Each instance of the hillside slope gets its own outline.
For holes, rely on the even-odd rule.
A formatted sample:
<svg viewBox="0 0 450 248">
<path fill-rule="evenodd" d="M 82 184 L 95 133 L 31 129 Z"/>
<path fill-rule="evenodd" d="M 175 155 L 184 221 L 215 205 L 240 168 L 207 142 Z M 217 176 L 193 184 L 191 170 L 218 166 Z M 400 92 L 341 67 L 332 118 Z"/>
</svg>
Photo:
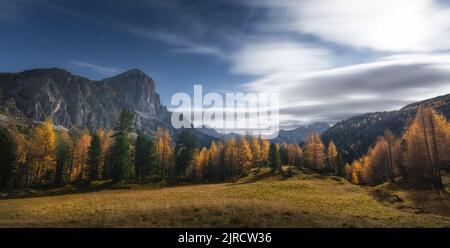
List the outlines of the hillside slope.
<svg viewBox="0 0 450 248">
<path fill-rule="evenodd" d="M 152 186 L 137 186 L 127 189 L 107 190 L 89 193 L 19 199 L 0 200 L 0 227 L 435 227 L 450 226 L 450 216 L 442 216 L 421 211 L 420 213 L 412 211 L 404 206 L 391 206 L 378 202 L 363 188 L 351 184 L 346 181 L 329 178 L 322 178 L 317 175 L 307 175 L 297 171 L 295 176 L 285 180 L 278 176 L 264 175 L 246 178 L 236 183 L 182 186 L 163 188 Z"/>
<path fill-rule="evenodd" d="M 409 105 L 397 111 L 369 113 L 355 116 L 343 121 L 339 122 L 322 133 L 322 138 L 325 144 L 332 140 L 335 142 L 337 147 L 342 151 L 343 158 L 348 162 L 360 157 L 366 153 L 369 147 L 373 145 L 378 137 L 384 133 L 388 129 L 397 135 L 401 135 L 405 130 L 410 122 L 414 117 L 419 106 L 421 105 L 434 107 L 438 111 L 450 119 L 450 94 L 448 94 Z"/>
</svg>

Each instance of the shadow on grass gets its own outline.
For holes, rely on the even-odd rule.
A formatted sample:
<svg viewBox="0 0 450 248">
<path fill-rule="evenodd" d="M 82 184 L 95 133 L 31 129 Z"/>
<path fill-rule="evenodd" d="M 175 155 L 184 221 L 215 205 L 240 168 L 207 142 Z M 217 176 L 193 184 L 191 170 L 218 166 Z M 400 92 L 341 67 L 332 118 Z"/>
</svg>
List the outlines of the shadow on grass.
<svg viewBox="0 0 450 248">
<path fill-rule="evenodd" d="M 272 171 L 272 170 L 260 172 L 261 171 L 253 172 L 251 176 L 245 177 L 238 181 L 230 184 L 228 185 L 240 185 L 249 184 L 264 180 L 270 178 L 274 178 L 280 180 L 280 181 L 285 180 L 294 176 L 298 174 L 298 173 L 293 171 L 290 169 L 284 169 L 280 172 L 281 171 Z"/>
<path fill-rule="evenodd" d="M 50 196 L 55 196 L 71 194 L 77 194 L 95 192 L 105 190 L 112 190 L 129 189 L 132 187 L 126 184 L 117 183 L 110 181 L 104 181 L 102 182 L 96 182 L 93 184 L 69 184 L 65 186 L 35 186 L 33 187 L 20 189 L 0 198 L 0 200 L 30 198 Z"/>
<path fill-rule="evenodd" d="M 277 174 L 276 173 L 271 171 L 271 172 L 262 173 L 260 174 L 256 174 L 251 177 L 248 177 L 243 180 L 228 184 L 231 186 L 232 185 L 241 185 L 253 183 L 266 179 L 272 177 L 277 176 Z"/>
<path fill-rule="evenodd" d="M 424 214 L 429 213 L 444 216 L 450 216 L 450 194 L 447 189 L 435 190 L 431 188 L 417 188 L 412 187 L 404 180 L 399 180 L 394 183 L 387 183 L 371 188 L 368 193 L 378 201 L 386 205 L 418 214 Z"/>
</svg>

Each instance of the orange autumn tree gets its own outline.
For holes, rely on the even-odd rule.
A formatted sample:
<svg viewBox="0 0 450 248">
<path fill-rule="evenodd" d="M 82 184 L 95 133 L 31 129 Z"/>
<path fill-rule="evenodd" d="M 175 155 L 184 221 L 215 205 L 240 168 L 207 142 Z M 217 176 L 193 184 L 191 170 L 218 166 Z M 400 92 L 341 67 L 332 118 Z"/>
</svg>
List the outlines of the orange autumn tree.
<svg viewBox="0 0 450 248">
<path fill-rule="evenodd" d="M 309 135 L 308 136 L 304 149 L 304 157 L 307 162 L 308 166 L 309 166 L 313 169 L 322 171 L 324 168 L 325 163 L 325 159 L 324 146 L 320 137 L 318 133 L 313 133 Z"/>
<path fill-rule="evenodd" d="M 224 149 L 224 177 L 227 178 L 235 177 L 239 173 L 238 162 L 238 148 L 235 139 L 229 139 L 226 143 Z"/>
<path fill-rule="evenodd" d="M 403 138 L 406 144 L 404 160 L 410 181 L 417 186 L 424 186 L 431 185 L 436 188 L 442 188 L 441 169 L 443 167 L 444 161 L 449 152 L 448 143 L 448 122 L 444 116 L 436 112 L 433 108 L 420 106 L 418 110 L 415 118 L 405 134 Z"/>
<path fill-rule="evenodd" d="M 338 154 L 336 146 L 334 142 L 332 141 L 330 141 L 330 142 L 327 149 L 327 155 L 326 153 L 327 159 L 327 163 L 334 175 L 338 175 L 339 173 L 339 167 Z"/>
<path fill-rule="evenodd" d="M 32 131 L 32 136 L 31 140 L 32 144 L 31 150 L 33 154 L 30 162 L 33 164 L 34 172 L 32 183 L 35 184 L 41 184 L 44 180 L 48 182 L 51 180 L 51 175 L 55 167 L 55 157 L 56 139 L 56 135 L 53 123 L 51 119 L 47 118 L 43 125 L 36 126 Z"/>
<path fill-rule="evenodd" d="M 82 131 L 82 132 L 79 136 L 75 141 L 73 150 L 74 149 L 72 161 L 72 164 L 69 178 L 74 178 L 78 182 L 83 183 L 84 178 L 86 173 L 86 164 L 88 149 L 89 146 L 91 141 L 91 137 L 89 131 L 86 129 Z"/>
<path fill-rule="evenodd" d="M 358 160 L 356 160 L 352 163 L 351 168 L 351 182 L 354 184 L 362 184 L 364 183 L 363 174 L 363 168 L 362 163 Z"/>
<path fill-rule="evenodd" d="M 301 160 L 303 153 L 302 148 L 297 144 L 288 144 L 287 147 L 288 156 L 288 160 L 289 164 L 293 166 L 300 165 Z"/>
<path fill-rule="evenodd" d="M 67 180 L 67 174 L 69 166 L 71 160 L 71 156 L 73 148 L 73 142 L 68 131 L 66 129 L 62 129 L 62 130 L 58 132 L 57 138 L 56 157 L 56 164 L 54 180 L 54 184 L 59 186 L 64 184 Z"/>
<path fill-rule="evenodd" d="M 364 162 L 364 177 L 366 182 L 372 185 L 377 185 L 383 183 L 387 181 L 394 182 L 395 178 L 398 174 L 399 161 L 400 149 L 400 142 L 393 133 L 387 130 L 383 136 L 379 137 L 375 145 L 371 148 L 369 150 L 366 156 L 362 159 Z"/>
<path fill-rule="evenodd" d="M 238 148 L 238 166 L 245 172 L 249 171 L 252 167 L 253 158 L 251 149 L 249 144 L 246 138 L 245 137 L 241 137 L 239 141 Z"/>
<path fill-rule="evenodd" d="M 223 157 L 224 157 L 224 145 L 222 142 L 218 141 L 212 141 L 212 143 L 209 152 L 209 162 L 211 167 L 211 171 L 213 175 L 212 178 L 214 180 L 223 180 L 225 176 L 225 169 Z"/>
<path fill-rule="evenodd" d="M 250 145 L 251 147 L 251 151 L 253 159 L 252 164 L 253 162 L 253 166 L 258 167 L 260 167 L 262 164 L 262 149 L 260 140 L 254 137 L 250 137 L 249 140 Z"/>
<path fill-rule="evenodd" d="M 162 128 L 158 128 L 156 138 L 157 138 L 156 145 L 157 145 L 157 149 L 158 161 L 162 177 L 165 178 L 170 177 L 173 175 L 174 171 L 173 157 L 174 153 L 172 143 L 170 132 L 169 130 L 165 130 Z"/>
<path fill-rule="evenodd" d="M 109 149 L 113 143 L 113 132 L 112 130 L 106 131 L 102 128 L 98 128 L 97 134 L 99 137 L 101 141 L 101 153 L 99 167 L 100 178 L 103 179 L 107 177 L 106 174 L 107 174 L 106 167 L 106 159 L 107 153 Z"/>
<path fill-rule="evenodd" d="M 195 168 L 195 178 L 193 179 L 200 180 L 204 180 L 208 173 L 207 169 L 208 171 L 209 162 L 208 164 L 209 153 L 208 149 L 205 147 L 203 147 L 196 155 L 194 164 Z"/>
<path fill-rule="evenodd" d="M 261 151 L 261 166 L 263 166 L 267 165 L 267 162 L 269 158 L 269 156 L 270 142 L 266 139 L 261 139 L 260 137 Z"/>
</svg>

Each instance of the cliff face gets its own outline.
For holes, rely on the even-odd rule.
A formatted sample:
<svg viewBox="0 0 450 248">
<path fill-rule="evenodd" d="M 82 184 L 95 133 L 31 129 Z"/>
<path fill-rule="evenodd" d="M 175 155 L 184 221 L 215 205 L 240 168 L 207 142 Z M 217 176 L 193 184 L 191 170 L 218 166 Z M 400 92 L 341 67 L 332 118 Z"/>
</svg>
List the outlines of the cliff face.
<svg viewBox="0 0 450 248">
<path fill-rule="evenodd" d="M 17 117 L 32 119 L 38 121 L 42 121 L 47 117 L 51 117 L 56 124 L 71 128 L 95 130 L 100 127 L 108 129 L 113 127 L 122 108 L 129 108 L 135 111 L 136 115 L 135 123 L 137 128 L 144 131 L 153 131 L 160 126 L 170 127 L 168 110 L 160 102 L 159 97 L 155 90 L 155 83 L 150 77 L 138 70 L 131 70 L 114 77 L 99 81 L 95 81 L 75 75 L 60 69 L 39 69 L 15 73 L 0 73 L 0 112 Z"/>
</svg>

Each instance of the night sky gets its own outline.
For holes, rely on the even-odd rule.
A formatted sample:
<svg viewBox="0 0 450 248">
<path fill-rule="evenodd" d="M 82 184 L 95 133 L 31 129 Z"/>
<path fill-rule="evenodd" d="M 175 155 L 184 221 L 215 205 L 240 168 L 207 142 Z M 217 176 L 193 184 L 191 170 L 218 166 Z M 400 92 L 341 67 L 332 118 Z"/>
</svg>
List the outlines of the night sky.
<svg viewBox="0 0 450 248">
<path fill-rule="evenodd" d="M 203 84 L 206 91 L 278 91 L 281 96 L 282 127 L 287 128 L 316 121 L 335 122 L 359 113 L 397 109 L 411 102 L 450 93 L 450 5 L 445 1 L 417 0 L 379 0 L 375 1 L 347 0 L 282 1 L 268 0 L 203 0 L 176 1 L 172 0 L 96 0 L 92 1 L 34 0 L 1 0 L 0 5 L 0 72 L 15 72 L 35 68 L 59 67 L 92 79 L 102 79 L 133 68 L 141 69 L 154 79 L 164 104 L 168 105 L 173 94 L 180 91 L 191 92 L 194 83 Z"/>
</svg>

